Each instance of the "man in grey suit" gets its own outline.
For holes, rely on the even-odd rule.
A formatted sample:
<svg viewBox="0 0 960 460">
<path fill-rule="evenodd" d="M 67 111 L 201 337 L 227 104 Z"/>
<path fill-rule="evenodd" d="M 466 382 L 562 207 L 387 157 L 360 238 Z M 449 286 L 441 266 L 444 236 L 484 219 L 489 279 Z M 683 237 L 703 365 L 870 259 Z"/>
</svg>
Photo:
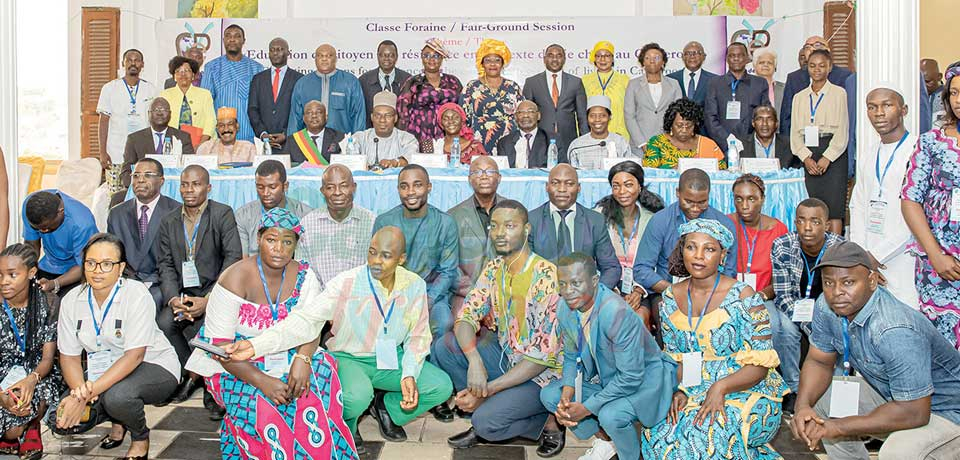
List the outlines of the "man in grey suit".
<svg viewBox="0 0 960 460">
<path fill-rule="evenodd" d="M 384 40 L 378 46 L 377 50 L 378 68 L 370 70 L 361 75 L 359 79 L 365 102 L 366 114 L 366 124 L 367 128 L 373 127 L 371 117 L 373 109 L 373 96 L 382 91 L 388 91 L 399 96 L 401 87 L 411 75 L 404 71 L 395 67 L 398 56 L 397 44 L 390 40 Z"/>
<path fill-rule="evenodd" d="M 746 47 L 743 43 L 734 42 L 727 47 L 726 57 L 728 72 L 712 81 L 709 87 L 704 109 L 705 121 L 708 134 L 725 153 L 731 134 L 736 138 L 743 138 L 752 133 L 752 124 L 753 112 L 756 107 L 764 105 L 771 105 L 768 95 L 768 84 L 763 78 L 748 74 L 745 67 L 750 58 Z"/>
<path fill-rule="evenodd" d="M 180 202 L 160 194 L 160 190 L 164 182 L 163 166 L 156 160 L 147 157 L 136 164 L 132 177 L 132 184 L 134 197 L 112 208 L 109 213 L 107 223 L 107 231 L 120 238 L 124 245 L 126 253 L 126 276 L 142 282 L 147 285 L 159 312 L 162 300 L 157 263 L 157 239 L 162 218 L 170 212 L 180 208 Z"/>
<path fill-rule="evenodd" d="M 537 254 L 556 263 L 559 258 L 574 252 L 581 252 L 594 258 L 600 272 L 601 282 L 610 289 L 618 288 L 621 277 L 621 267 L 614 250 L 603 216 L 599 213 L 577 203 L 580 186 L 576 170 L 568 164 L 559 164 L 551 170 L 546 187 L 549 201 L 529 212 L 529 220 L 532 230 L 528 237 L 531 250 Z"/>
<path fill-rule="evenodd" d="M 668 76 L 678 82 L 682 92 L 682 96 L 691 100 L 703 106 L 705 101 L 708 87 L 711 80 L 717 77 L 717 75 L 701 68 L 706 56 L 703 46 L 698 41 L 691 41 L 684 46 L 683 51 L 683 55 L 684 69 L 668 74 Z"/>
<path fill-rule="evenodd" d="M 663 124 L 664 114 L 668 106 L 673 102 L 683 96 L 677 80 L 663 77 L 663 70 L 667 62 L 667 52 L 656 43 L 649 43 L 641 49 L 639 59 L 645 74 L 631 80 L 627 86 L 624 103 L 624 115 L 632 147 L 636 153 L 640 154 L 640 148 L 652 137 L 663 132 Z M 656 94 L 658 100 L 653 100 Z"/>
<path fill-rule="evenodd" d="M 556 140 L 559 156 L 565 156 L 569 145 L 574 139 L 588 132 L 586 113 L 586 94 L 580 78 L 562 71 L 566 57 L 564 48 L 557 44 L 552 44 L 546 48 L 543 61 L 547 70 L 526 79 L 522 91 L 524 98 L 534 102 L 539 108 L 541 115 L 539 126 L 552 138 Z"/>
</svg>

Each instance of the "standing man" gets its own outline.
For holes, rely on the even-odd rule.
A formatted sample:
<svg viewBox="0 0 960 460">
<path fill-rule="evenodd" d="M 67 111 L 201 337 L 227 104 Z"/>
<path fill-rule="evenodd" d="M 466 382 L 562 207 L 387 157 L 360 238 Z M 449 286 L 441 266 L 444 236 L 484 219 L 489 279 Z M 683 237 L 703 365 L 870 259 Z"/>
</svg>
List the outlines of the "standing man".
<svg viewBox="0 0 960 460">
<path fill-rule="evenodd" d="M 543 60 L 546 71 L 527 78 L 523 87 L 523 95 L 525 100 L 531 101 L 539 108 L 540 114 L 539 126 L 552 139 L 556 139 L 559 155 L 565 159 L 569 144 L 577 137 L 587 132 L 586 101 L 586 93 L 580 78 L 563 71 L 566 55 L 564 48 L 557 44 L 551 44 L 545 49 Z M 503 156 L 503 150 L 497 149 Z"/>
<path fill-rule="evenodd" d="M 286 143 L 286 134 L 290 111 L 290 106 L 294 85 L 304 75 L 296 70 L 288 67 L 289 45 L 285 39 L 277 37 L 270 41 L 268 54 L 271 63 L 271 67 L 255 75 L 250 84 L 247 113 L 254 133 L 262 140 L 270 144 L 272 153 L 277 154 L 281 153 Z"/>
<path fill-rule="evenodd" d="M 537 125 L 541 115 L 536 103 L 529 100 L 519 102 L 514 115 L 520 128 L 511 132 L 497 141 L 497 156 L 506 156 L 510 167 L 522 169 L 531 168 L 542 168 L 547 166 L 547 152 L 551 138 L 545 130 Z M 558 144 L 558 162 L 567 163 L 566 148 L 560 150 Z"/>
<path fill-rule="evenodd" d="M 324 166 L 329 165 L 331 155 L 341 153 L 340 142 L 345 138 L 343 133 L 327 126 L 327 114 L 326 107 L 318 100 L 310 100 L 303 108 L 303 128 L 289 136 L 285 148 L 285 153 L 290 155 L 291 164 L 297 166 L 305 162 L 315 166 Z"/>
<path fill-rule="evenodd" d="M 866 99 L 867 115 L 874 129 L 879 136 L 879 142 L 871 141 L 871 145 L 859 153 L 856 180 L 850 203 L 850 240 L 872 253 L 885 268 L 883 272 L 887 281 L 886 288 L 902 303 L 918 308 L 919 301 L 914 278 L 916 259 L 905 247 L 913 240 L 913 236 L 905 221 L 901 211 L 899 195 L 908 162 L 917 143 L 918 137 L 906 131 L 902 121 L 909 112 L 901 93 L 889 88 L 878 88 L 869 92 Z"/>
<path fill-rule="evenodd" d="M 942 95 L 944 90 L 943 81 L 943 75 L 939 68 L 938 62 L 934 59 L 922 59 L 920 63 L 923 81 L 926 90 L 930 108 L 932 126 L 938 128 L 942 125 L 945 110 Z"/>
<path fill-rule="evenodd" d="M 490 213 L 497 203 L 505 199 L 497 193 L 501 177 L 498 166 L 494 160 L 487 156 L 480 156 L 470 164 L 469 182 L 474 194 L 448 211 L 458 225 L 459 239 L 459 261 L 460 275 L 451 304 L 454 311 L 458 311 L 463 300 L 475 284 L 481 269 L 487 262 L 496 257 L 489 238 Z"/>
<path fill-rule="evenodd" d="M 239 25 L 233 24 L 225 29 L 223 35 L 223 44 L 226 54 L 211 61 L 207 66 L 200 85 L 210 91 L 214 101 L 215 110 L 224 107 L 235 108 L 239 114 L 237 119 L 239 127 L 237 134 L 239 140 L 253 142 L 254 134 L 248 114 L 248 101 L 251 83 L 254 75 L 264 70 L 261 64 L 243 55 L 243 46 L 245 42 L 245 32 Z"/>
<path fill-rule="evenodd" d="M 550 171 L 546 188 L 549 201 L 530 212 L 530 224 L 533 232 L 529 235 L 529 243 L 532 251 L 549 260 L 556 260 L 573 252 L 581 252 L 594 258 L 601 275 L 601 282 L 611 289 L 618 287 L 621 279 L 621 267 L 614 250 L 603 216 L 599 213 L 577 203 L 580 185 L 576 170 L 568 164 L 559 164 Z"/>
<path fill-rule="evenodd" d="M 680 83 L 683 97 L 690 99 L 702 106 L 704 105 L 707 93 L 711 80 L 717 77 L 717 75 L 703 69 L 702 66 L 706 56 L 703 46 L 698 41 L 691 41 L 684 46 L 682 57 L 684 64 L 684 69 L 668 74 L 668 77 L 675 79 Z"/>
<path fill-rule="evenodd" d="M 97 106 L 99 116 L 98 143 L 100 147 L 99 158 L 102 167 L 107 171 L 106 175 L 107 181 L 110 185 L 110 192 L 115 193 L 126 187 L 121 184 L 121 165 L 124 161 L 124 149 L 128 135 L 148 127 L 147 111 L 150 103 L 158 94 L 158 89 L 150 82 L 140 79 L 140 74 L 144 65 L 142 53 L 136 49 L 129 49 L 122 55 L 122 64 L 124 71 L 124 77 L 107 82 L 101 90 Z"/>
<path fill-rule="evenodd" d="M 811 36 L 806 41 L 801 51 L 803 64 L 799 69 L 789 73 L 785 84 L 780 111 L 780 134 L 790 135 L 793 97 L 798 93 L 810 85 L 810 77 L 805 64 L 814 50 L 822 50 L 831 51 L 828 42 L 822 36 Z M 846 85 L 852 72 L 841 66 L 833 65 L 827 77 L 830 83 L 844 88 L 849 93 L 850 91 Z M 851 113 L 856 112 L 851 108 Z M 855 81 L 855 78 L 850 80 Z"/>
<path fill-rule="evenodd" d="M 271 159 L 263 161 L 257 168 L 255 175 L 255 182 L 258 199 L 247 203 L 237 210 L 235 214 L 243 256 L 259 254 L 258 233 L 262 217 L 265 212 L 276 207 L 286 209 L 301 219 L 313 209 L 301 202 L 286 196 L 289 186 L 286 169 L 280 161 Z"/>
<path fill-rule="evenodd" d="M 64 293 L 82 281 L 83 262 L 82 258 L 83 248 L 92 235 L 98 232 L 93 215 L 85 205 L 62 192 L 53 189 L 34 192 L 25 198 L 22 210 L 23 234 L 24 242 L 34 248 L 38 254 L 44 254 L 38 264 L 37 281 L 43 291 L 52 294 L 56 300 Z"/>
<path fill-rule="evenodd" d="M 768 84 L 764 78 L 746 73 L 746 65 L 750 60 L 747 48 L 742 42 L 734 42 L 727 47 L 726 57 L 728 72 L 712 80 L 708 88 L 704 109 L 704 116 L 707 133 L 724 151 L 725 156 L 729 141 L 747 137 L 752 131 L 753 112 L 756 107 L 772 104 L 768 97 Z"/>
<path fill-rule="evenodd" d="M 411 75 L 403 70 L 395 68 L 398 55 L 397 45 L 392 40 L 384 40 L 378 45 L 377 52 L 378 68 L 367 71 L 359 77 L 365 103 L 366 128 L 374 127 L 370 116 L 374 108 L 373 101 L 376 94 L 382 91 L 392 92 L 397 97 L 403 85 Z"/>
<path fill-rule="evenodd" d="M 203 48 L 199 47 L 192 47 L 185 51 L 183 55 L 185 57 L 196 61 L 198 69 L 202 69 L 205 57 Z M 197 87 L 201 86 L 202 77 L 204 73 L 203 70 L 198 70 L 195 75 L 192 85 Z M 165 80 L 164 85 L 164 89 L 168 89 L 176 86 L 175 78 L 171 77 Z"/>
<path fill-rule="evenodd" d="M 298 246 L 300 252 L 299 257 L 308 261 L 319 281 L 322 289 L 336 276 L 345 271 L 363 264 L 366 259 L 375 216 L 371 211 L 355 205 L 354 196 L 357 186 L 350 170 L 343 165 L 333 164 L 326 168 L 322 176 L 321 190 L 327 207 L 322 207 L 308 213 L 301 221 L 305 231 Z"/>
<path fill-rule="evenodd" d="M 352 133 L 364 130 L 366 126 L 366 113 L 361 85 L 358 79 L 349 72 L 339 71 L 336 67 L 337 58 L 335 48 L 328 44 L 322 44 L 315 51 L 316 72 L 304 76 L 295 84 L 291 102 L 291 110 L 286 134 L 291 135 L 305 127 L 302 120 L 305 103 L 315 99 L 320 101 L 327 110 L 328 126 L 343 133 Z"/>
</svg>

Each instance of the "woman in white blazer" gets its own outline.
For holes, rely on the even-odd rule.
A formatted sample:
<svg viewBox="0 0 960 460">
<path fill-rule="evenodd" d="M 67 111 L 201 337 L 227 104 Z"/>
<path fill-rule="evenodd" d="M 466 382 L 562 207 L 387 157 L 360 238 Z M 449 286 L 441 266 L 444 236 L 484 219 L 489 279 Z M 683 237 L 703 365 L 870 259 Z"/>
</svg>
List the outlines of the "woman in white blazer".
<svg viewBox="0 0 960 460">
<path fill-rule="evenodd" d="M 631 80 L 627 87 L 624 106 L 624 113 L 631 145 L 635 149 L 635 153 L 639 153 L 639 149 L 649 138 L 662 132 L 664 113 L 669 105 L 682 97 L 681 88 L 676 80 L 669 78 L 664 78 L 663 72 L 667 61 L 667 52 L 656 43 L 649 43 L 640 50 L 639 61 L 644 70 L 644 75 Z"/>
</svg>

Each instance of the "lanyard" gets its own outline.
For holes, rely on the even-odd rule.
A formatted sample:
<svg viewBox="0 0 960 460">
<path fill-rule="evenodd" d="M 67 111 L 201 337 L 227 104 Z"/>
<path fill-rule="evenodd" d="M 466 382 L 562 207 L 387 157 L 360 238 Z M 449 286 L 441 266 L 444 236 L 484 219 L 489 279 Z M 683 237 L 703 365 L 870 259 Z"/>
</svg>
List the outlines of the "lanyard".
<svg viewBox="0 0 960 460">
<path fill-rule="evenodd" d="M 8 304 L 7 300 L 3 300 L 2 304 L 6 314 L 9 320 L 10 325 L 15 337 L 17 343 L 21 351 L 21 355 L 25 354 L 25 336 L 21 334 L 21 332 L 17 325 L 11 309 Z"/>
<path fill-rule="evenodd" d="M 199 227 L 202 219 L 202 214 L 201 218 L 197 220 L 194 229 L 192 237 L 188 238 L 187 233 L 186 222 L 183 223 L 184 235 L 185 241 L 187 245 L 187 260 L 193 260 L 194 256 L 194 246 L 197 236 Z"/>
<path fill-rule="evenodd" d="M 698 320 L 695 326 L 692 321 L 692 299 L 690 285 L 691 281 L 688 281 L 687 296 L 687 315 L 688 323 L 691 329 L 690 334 L 691 343 L 695 345 L 698 351 L 700 349 L 699 344 L 696 340 L 696 333 L 702 321 L 706 310 L 710 304 L 719 284 L 720 278 L 719 272 L 716 276 L 716 280 L 713 288 L 703 308 L 700 313 Z"/>
<path fill-rule="evenodd" d="M 390 320 L 392 316 L 396 302 L 396 296 L 392 301 L 389 309 L 385 315 L 381 302 L 379 298 L 372 282 L 372 278 L 368 267 L 367 273 L 368 283 L 373 296 L 377 307 L 381 315 L 384 319 L 383 326 L 383 331 L 385 336 L 387 333 L 387 327 Z"/>
<path fill-rule="evenodd" d="M 905 141 L 910 134 L 907 130 L 896 145 L 887 161 L 882 173 L 882 175 L 880 169 L 880 147 L 878 147 L 877 156 L 875 164 L 875 171 L 878 184 L 878 198 L 882 199 L 883 189 L 883 183 L 889 169 L 895 157 L 897 151 Z"/>
<path fill-rule="evenodd" d="M 600 78 L 600 74 L 601 73 L 597 72 L 597 76 L 598 82 L 601 88 L 601 93 L 605 95 L 605 91 L 607 87 L 611 81 L 614 75 L 615 70 L 611 70 L 611 73 L 606 82 L 603 82 Z"/>
<path fill-rule="evenodd" d="M 807 288 L 805 294 L 807 298 L 811 298 L 811 292 L 814 282 L 814 271 L 807 262 L 807 259 L 805 255 L 801 254 L 804 264 L 804 268 L 806 272 L 808 277 L 808 281 Z M 820 262 L 825 252 L 827 245 L 825 241 L 821 249 L 813 266 L 816 267 Z"/>
<path fill-rule="evenodd" d="M 738 80 L 734 77 L 730 85 L 731 88 L 732 98 L 735 99 L 738 86 L 740 84 L 740 80 Z"/>
<path fill-rule="evenodd" d="M 121 282 L 118 280 L 113 289 L 110 296 L 107 300 L 100 322 L 98 324 L 94 310 L 94 306 L 92 294 L 92 288 L 88 288 L 88 305 L 96 335 L 98 349 L 101 345 L 101 334 L 102 326 L 107 316 L 120 287 Z"/>
<path fill-rule="evenodd" d="M 629 252 L 628 242 L 632 242 L 637 235 L 640 217 L 640 210 L 638 209 L 634 224 L 629 240 L 625 240 L 625 236 L 622 227 L 617 227 L 621 243 L 623 248 L 624 253 L 625 257 Z"/>
<path fill-rule="evenodd" d="M 752 265 L 752 261 L 757 242 L 760 234 L 760 229 L 758 229 L 753 238 L 751 243 L 745 222 L 740 218 L 740 225 L 744 236 L 744 240 L 747 248 L 746 273 L 751 273 Z"/>
<path fill-rule="evenodd" d="M 774 145 L 775 138 L 771 138 L 771 140 L 769 146 L 763 146 L 761 142 L 760 145 L 763 148 L 764 152 L 765 158 L 771 158 L 771 150 L 773 149 Z"/>
<path fill-rule="evenodd" d="M 848 318 L 842 316 L 841 318 L 843 345 L 843 368 L 844 376 L 849 376 L 851 365 L 849 358 L 850 343 Z"/>
<path fill-rule="evenodd" d="M 584 328 L 589 328 L 589 326 L 595 317 L 600 307 L 596 302 L 596 298 L 594 298 L 594 305 L 587 319 L 586 323 L 580 323 L 578 330 L 578 342 L 577 349 L 578 355 L 576 360 L 578 365 L 582 365 L 583 360 L 582 359 L 584 347 L 583 344 L 585 335 L 584 332 Z"/>
<path fill-rule="evenodd" d="M 126 89 L 130 98 L 131 108 L 131 112 L 135 110 L 136 102 L 136 96 L 138 95 L 139 89 L 140 80 L 139 79 L 135 87 L 135 91 L 131 91 L 130 87 L 128 86 L 124 80 L 124 86 Z"/>
<path fill-rule="evenodd" d="M 271 300 L 271 297 L 269 289 L 262 266 L 261 256 L 257 255 L 257 263 L 260 279 L 262 283 L 267 302 L 270 308 L 273 320 L 275 321 L 278 319 L 279 311 L 279 307 L 281 300 L 281 295 L 284 282 L 285 281 L 286 267 L 282 270 L 281 282 L 276 298 L 275 302 Z"/>
<path fill-rule="evenodd" d="M 814 105 L 812 93 L 809 95 L 810 109 L 811 114 L 810 117 L 810 121 L 811 125 L 814 124 L 815 115 L 818 108 L 823 99 L 824 93 L 820 94 L 816 103 L 816 105 Z"/>
</svg>

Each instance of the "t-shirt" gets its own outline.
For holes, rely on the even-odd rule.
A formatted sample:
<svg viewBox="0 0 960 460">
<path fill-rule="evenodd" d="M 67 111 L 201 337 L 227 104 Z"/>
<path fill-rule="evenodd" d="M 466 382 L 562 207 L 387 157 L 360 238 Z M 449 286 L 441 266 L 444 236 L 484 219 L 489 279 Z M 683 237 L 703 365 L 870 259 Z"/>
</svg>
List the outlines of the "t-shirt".
<svg viewBox="0 0 960 460">
<path fill-rule="evenodd" d="M 97 112 L 110 117 L 106 148 L 112 163 L 117 164 L 123 163 L 123 157 L 127 136 L 134 132 L 148 127 L 148 112 L 150 103 L 158 94 L 157 88 L 151 83 L 141 79 L 138 84 L 132 89 L 128 87 L 123 79 L 116 79 L 109 82 L 102 87 L 97 106 Z M 132 105 L 131 100 L 136 101 Z"/>
<path fill-rule="evenodd" d="M 735 213 L 728 215 L 734 223 L 737 230 L 736 240 L 738 247 L 737 273 L 746 273 L 750 254 L 748 246 L 756 239 L 752 261 L 750 265 L 750 272 L 756 275 L 756 290 L 763 290 L 772 283 L 772 262 L 771 257 L 773 241 L 789 231 L 783 223 L 776 219 L 773 228 L 766 230 L 760 230 L 759 234 L 751 228 L 747 228 L 745 238 L 742 223 Z"/>
<path fill-rule="evenodd" d="M 807 273 L 807 269 L 812 268 L 816 265 L 817 260 L 817 256 L 810 256 L 801 250 L 801 253 L 804 259 L 805 265 L 804 269 L 801 270 L 800 289 L 800 294 L 806 298 L 817 299 L 822 292 L 822 282 L 820 269 L 813 270 L 813 284 L 811 288 L 811 292 L 808 296 L 807 289 L 809 281 Z"/>
<path fill-rule="evenodd" d="M 28 241 L 40 240 L 44 256 L 39 263 L 40 269 L 53 274 L 62 274 L 82 262 L 82 250 L 87 241 L 98 231 L 95 220 L 91 212 L 85 205 L 62 192 L 55 190 L 42 190 L 48 192 L 58 194 L 62 199 L 64 207 L 64 218 L 62 223 L 55 231 L 48 233 L 40 233 L 29 224 L 26 215 L 26 204 L 32 194 L 25 199 L 21 214 L 23 224 L 23 240 Z"/>
</svg>

